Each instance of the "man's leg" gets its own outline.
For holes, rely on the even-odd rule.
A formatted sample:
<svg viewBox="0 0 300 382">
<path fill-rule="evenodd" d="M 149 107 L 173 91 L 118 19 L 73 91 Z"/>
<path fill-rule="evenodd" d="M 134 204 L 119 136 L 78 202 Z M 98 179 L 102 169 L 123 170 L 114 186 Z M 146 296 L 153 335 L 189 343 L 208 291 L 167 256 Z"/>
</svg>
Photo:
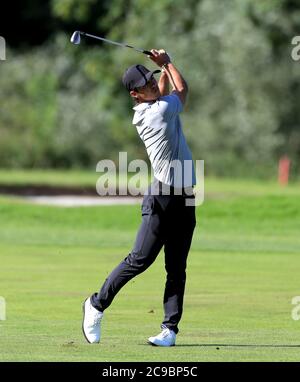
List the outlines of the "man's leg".
<svg viewBox="0 0 300 382">
<path fill-rule="evenodd" d="M 167 274 L 164 297 L 164 306 L 165 316 L 161 327 L 166 327 L 172 330 L 176 333 L 178 332 L 178 324 L 182 316 L 184 292 L 186 277 L 186 264 L 189 251 L 192 240 L 193 233 L 196 223 L 194 206 L 185 206 L 185 202 L 184 197 L 175 199 L 170 205 L 170 210 L 168 216 L 168 229 L 164 248 L 165 254 L 165 266 Z"/>
<path fill-rule="evenodd" d="M 113 270 L 104 283 L 99 293 L 92 294 L 91 301 L 93 307 L 100 311 L 104 311 L 109 306 L 120 289 L 131 279 L 144 271 L 153 263 L 160 251 L 164 243 L 164 239 L 163 232 L 161 228 L 163 223 L 163 215 L 159 206 L 155 201 L 154 195 L 145 195 L 143 200 L 142 209 L 142 222 L 136 238 L 135 244 L 133 249 L 129 255 Z"/>
</svg>

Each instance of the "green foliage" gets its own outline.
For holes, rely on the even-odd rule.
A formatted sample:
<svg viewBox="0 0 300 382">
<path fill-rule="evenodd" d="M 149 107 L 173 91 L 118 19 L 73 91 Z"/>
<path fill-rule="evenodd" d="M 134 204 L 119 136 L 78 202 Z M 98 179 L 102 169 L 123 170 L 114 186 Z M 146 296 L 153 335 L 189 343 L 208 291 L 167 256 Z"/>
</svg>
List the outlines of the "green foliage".
<svg viewBox="0 0 300 382">
<path fill-rule="evenodd" d="M 285 129 L 280 131 L 281 117 L 278 111 L 278 103 L 285 99 L 290 99 L 290 87 L 285 84 L 296 79 L 290 77 L 293 64 L 289 52 L 282 52 L 282 62 L 275 62 L 272 42 L 266 30 L 257 26 L 252 19 L 250 4 L 259 15 L 276 13 L 277 21 L 281 14 L 278 9 L 282 2 L 251 3 L 234 0 L 220 2 L 208 0 L 196 1 L 178 1 L 158 3 L 151 7 L 141 16 L 145 2 L 134 2 L 124 22 L 125 39 L 141 45 L 162 47 L 171 53 L 175 63 L 182 72 L 190 85 L 190 96 L 183 120 L 187 137 L 192 146 L 195 157 L 205 159 L 207 171 L 219 174 L 247 174 L 263 176 L 267 173 L 274 174 L 277 155 L 283 146 Z M 115 60 L 126 61 L 124 52 L 114 51 Z M 287 113 L 295 116 L 292 106 L 294 102 L 287 105 Z M 127 64 L 135 62 L 133 56 Z"/>
<path fill-rule="evenodd" d="M 52 5 L 53 13 L 57 16 L 63 19 L 70 19 L 71 16 L 75 21 L 87 21 L 91 13 L 91 8 L 97 4 L 97 0 L 86 0 L 83 2 L 79 0 L 53 0 Z"/>
<path fill-rule="evenodd" d="M 291 59 L 291 39 L 300 29 L 300 6 L 293 0 L 229 0 L 222 2 L 215 0 L 179 0 L 165 1 L 133 0 L 126 2 L 120 0 L 104 1 L 52 0 L 52 16 L 70 25 L 77 21 L 80 26 L 91 21 L 95 29 L 88 32 L 104 34 L 109 38 L 145 48 L 164 48 L 171 54 L 173 61 L 189 83 L 190 92 L 186 109 L 182 117 L 185 133 L 193 151 L 195 159 L 204 159 L 208 173 L 238 175 L 275 176 L 277 157 L 287 153 L 293 160 L 293 171 L 295 175 L 299 169 L 300 145 L 298 107 L 300 96 L 300 76 L 299 65 Z M 0 123 L 0 166 L 38 167 L 43 166 L 94 166 L 98 160 L 105 158 L 116 159 L 118 151 L 129 151 L 129 157 L 146 158 L 145 151 L 131 124 L 131 99 L 121 86 L 121 77 L 126 67 L 139 62 L 154 69 L 153 63 L 144 56 L 128 50 L 84 40 L 81 45 L 75 47 L 68 43 L 69 35 L 59 33 L 57 38 L 40 48 L 23 53 L 12 52 L 10 61 L 1 66 L 0 86 L 2 93 Z"/>
<path fill-rule="evenodd" d="M 89 58 L 69 53 L 72 47 L 66 37 L 61 36 L 49 46 L 20 55 L 11 53 L 11 64 L 5 63 L 0 81 L 0 86 L 2 90 L 0 128 L 0 162 L 2 167 L 42 167 L 61 166 L 66 167 L 95 165 L 100 159 L 107 158 L 117 159 L 119 150 L 125 150 L 128 144 L 130 154 L 130 147 L 137 138 L 130 129 L 130 121 L 124 123 L 124 115 L 114 113 L 113 101 L 115 94 L 115 84 L 112 78 L 106 75 L 104 65 L 110 60 L 98 50 L 90 49 Z"/>
</svg>

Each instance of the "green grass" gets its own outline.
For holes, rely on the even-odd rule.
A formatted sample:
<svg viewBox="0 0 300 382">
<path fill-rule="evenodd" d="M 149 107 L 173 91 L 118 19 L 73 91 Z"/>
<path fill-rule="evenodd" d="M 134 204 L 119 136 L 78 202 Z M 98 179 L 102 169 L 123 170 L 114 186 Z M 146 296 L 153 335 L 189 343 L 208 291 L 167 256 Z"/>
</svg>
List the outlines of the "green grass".
<svg viewBox="0 0 300 382">
<path fill-rule="evenodd" d="M 96 182 L 104 174 L 96 171 L 96 166 L 87 170 L 68 170 L 46 169 L 26 170 L 22 169 L 18 170 L 14 170 L 0 169 L 0 185 L 27 186 L 46 186 L 77 187 L 88 187 L 95 188 Z M 118 178 L 121 185 L 126 184 L 126 178 L 131 179 L 129 178 L 135 174 L 133 173 L 124 174 L 120 174 Z M 113 176 L 110 182 L 110 184 L 113 184 Z M 107 176 L 106 172 L 105 176 Z"/>
<path fill-rule="evenodd" d="M 76 169 L 68 170 L 46 169 L 26 170 L 22 169 L 18 170 L 14 169 L 0 169 L 0 185 L 6 185 L 21 186 L 26 185 L 31 186 L 38 185 L 68 187 L 89 187 L 94 188 L 98 179 L 102 174 L 96 172 L 96 167 L 85 170 Z M 272 194 L 283 195 L 300 195 L 299 182 L 293 182 L 287 187 L 280 187 L 275 180 L 258 180 L 246 179 L 242 180 L 233 178 L 222 179 L 211 177 L 205 177 L 205 189 L 206 193 L 216 198 L 220 198 L 224 196 Z M 136 174 L 132 173 L 125 175 L 120 174 L 120 183 L 123 184 L 124 179 L 129 178 Z"/>
<path fill-rule="evenodd" d="M 96 168 L 93 168 L 89 170 L 68 170 L 70 171 L 62 170 L 41 169 L 33 170 L 26 170 L 22 169 L 18 170 L 15 169 L 11 170 L 4 169 L 0 169 L 0 185 L 34 185 L 63 186 L 81 186 L 79 187 L 89 186 L 94 187 L 99 175 L 96 171 Z"/>
<path fill-rule="evenodd" d="M 198 222 L 189 258 L 184 314 L 181 323 L 176 347 L 166 349 L 146 346 L 146 337 L 158 333 L 162 315 L 162 300 L 164 281 L 163 253 L 147 271 L 130 282 L 121 290 L 104 317 L 102 344 L 88 345 L 81 334 L 81 303 L 85 297 L 98 289 L 108 274 L 130 251 L 140 219 L 140 206 L 108 206 L 71 209 L 30 205 L 18 199 L 0 197 L 0 295 L 5 297 L 7 305 L 7 321 L 0 321 L 0 360 L 5 361 L 299 361 L 300 335 L 300 322 L 291 318 L 292 298 L 300 294 L 299 274 L 300 260 L 300 212 L 299 205 L 300 187 L 296 185 L 283 189 L 274 184 L 250 181 L 223 181 L 211 179 L 206 183 L 209 196 L 197 210 Z"/>
</svg>

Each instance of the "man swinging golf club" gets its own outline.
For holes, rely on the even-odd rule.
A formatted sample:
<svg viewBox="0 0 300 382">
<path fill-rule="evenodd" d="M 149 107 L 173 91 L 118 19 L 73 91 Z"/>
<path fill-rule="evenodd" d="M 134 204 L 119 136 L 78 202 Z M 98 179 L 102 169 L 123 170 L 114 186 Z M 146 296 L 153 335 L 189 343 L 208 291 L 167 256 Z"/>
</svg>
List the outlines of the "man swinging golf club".
<svg viewBox="0 0 300 382">
<path fill-rule="evenodd" d="M 188 90 L 185 80 L 173 64 L 165 51 L 152 49 L 149 58 L 163 69 L 158 84 L 153 75 L 161 70 L 151 71 L 141 65 L 134 65 L 127 69 L 123 76 L 123 83 L 135 102 L 133 123 L 145 145 L 154 173 L 154 180 L 144 196 L 142 206 L 142 220 L 133 249 L 129 254 L 111 273 L 106 279 L 99 292 L 86 299 L 83 305 L 83 332 L 86 339 L 89 343 L 100 343 L 101 329 L 101 321 L 103 317 L 103 312 L 109 307 L 119 290 L 131 279 L 144 271 L 152 264 L 163 246 L 165 255 L 165 267 L 167 275 L 163 300 L 164 310 L 164 317 L 161 327 L 162 331 L 157 335 L 148 339 L 149 344 L 166 347 L 175 345 L 176 336 L 183 309 L 183 301 L 186 278 L 186 263 L 196 222 L 195 217 L 195 203 L 186 203 L 187 199 L 194 199 L 193 188 L 196 182 L 192 156 L 183 134 L 179 113 L 183 110 Z M 169 95 L 169 83 L 173 88 Z"/>
</svg>

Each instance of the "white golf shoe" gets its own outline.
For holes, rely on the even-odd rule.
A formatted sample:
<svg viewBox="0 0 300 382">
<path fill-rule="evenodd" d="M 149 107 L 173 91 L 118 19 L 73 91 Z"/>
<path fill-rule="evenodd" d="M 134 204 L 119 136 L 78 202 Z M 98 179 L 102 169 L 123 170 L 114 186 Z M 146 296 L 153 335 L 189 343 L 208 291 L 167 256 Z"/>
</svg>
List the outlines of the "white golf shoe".
<svg viewBox="0 0 300 382">
<path fill-rule="evenodd" d="M 101 320 L 103 316 L 103 312 L 101 312 L 94 308 L 91 303 L 90 298 L 87 298 L 84 303 L 83 306 L 83 318 L 82 327 L 83 333 L 86 339 L 89 343 L 98 343 L 100 342 L 101 332 Z"/>
<path fill-rule="evenodd" d="M 148 340 L 149 344 L 156 346 L 162 346 L 166 347 L 173 346 L 175 345 L 176 337 L 176 335 L 174 331 L 167 328 L 164 328 L 161 333 L 156 336 L 152 337 L 151 336 Z"/>
</svg>

